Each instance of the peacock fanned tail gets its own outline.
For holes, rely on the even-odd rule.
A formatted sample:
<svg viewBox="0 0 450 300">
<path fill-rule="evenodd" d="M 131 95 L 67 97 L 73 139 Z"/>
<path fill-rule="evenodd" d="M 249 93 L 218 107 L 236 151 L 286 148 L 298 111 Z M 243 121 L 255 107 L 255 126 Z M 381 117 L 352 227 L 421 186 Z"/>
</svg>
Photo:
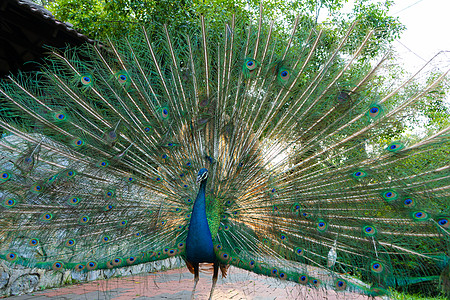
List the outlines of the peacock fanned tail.
<svg viewBox="0 0 450 300">
<path fill-rule="evenodd" d="M 296 22 L 288 39 L 282 36 L 261 18 L 254 24 L 232 18 L 220 32 L 211 29 L 203 18 L 188 28 L 174 28 L 164 25 L 156 26 L 120 40 L 112 40 L 102 46 L 87 45 L 62 52 L 53 50 L 41 72 L 10 77 L 0 87 L 3 109 L 0 126 L 7 134 L 0 139 L 0 257 L 8 262 L 54 270 L 71 269 L 82 272 L 98 269 L 115 268 L 185 255 L 188 226 L 198 189 L 196 178 L 199 169 L 207 168 L 209 172 L 206 190 L 206 213 L 217 259 L 223 265 L 230 264 L 253 272 L 312 286 L 377 295 L 387 293 L 389 288 L 438 279 L 448 270 L 450 198 L 449 127 L 414 143 L 389 140 L 403 120 L 413 113 L 423 97 L 429 97 L 447 74 L 442 72 L 427 86 L 421 86 L 412 78 L 400 83 L 383 83 L 376 73 L 384 65 L 363 60 L 364 52 L 377 47 L 371 30 L 360 45 L 352 45 L 353 25 L 333 47 L 320 31 L 306 31 Z"/>
</svg>

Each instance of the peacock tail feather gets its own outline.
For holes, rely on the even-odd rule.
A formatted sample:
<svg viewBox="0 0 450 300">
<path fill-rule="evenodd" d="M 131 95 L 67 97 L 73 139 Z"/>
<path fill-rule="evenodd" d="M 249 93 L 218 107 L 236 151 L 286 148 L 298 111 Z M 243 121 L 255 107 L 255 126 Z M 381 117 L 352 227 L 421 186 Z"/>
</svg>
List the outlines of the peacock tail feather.
<svg viewBox="0 0 450 300">
<path fill-rule="evenodd" d="M 255 24 L 233 18 L 217 33 L 203 17 L 187 28 L 172 28 L 166 25 L 156 25 L 123 39 L 110 39 L 106 45 L 87 45 L 62 52 L 54 49 L 40 72 L 12 77 L 0 86 L 1 100 L 7 104 L 0 120 L 0 125 L 8 134 L 0 139 L 0 258 L 18 264 L 55 270 L 72 269 L 82 272 L 98 269 L 114 268 L 185 255 L 189 223 L 198 188 L 196 177 L 199 169 L 207 168 L 209 173 L 206 195 L 206 214 L 218 262 L 311 286 L 354 291 L 370 295 L 385 294 L 389 288 L 438 278 L 448 264 L 450 213 L 449 209 L 450 167 L 448 160 L 450 149 L 448 127 L 417 142 L 407 143 L 392 139 L 402 120 L 413 114 L 422 97 L 430 97 L 448 73 L 442 71 L 426 86 L 419 85 L 415 78 L 426 72 L 428 67 L 404 82 L 386 83 L 376 77 L 387 57 L 376 63 L 368 62 L 363 53 L 379 47 L 374 36 L 377 30 L 369 31 L 360 45 L 352 45 L 352 35 L 359 22 L 354 23 L 338 43 L 331 43 L 321 31 L 306 31 L 296 22 L 289 38 L 278 35 L 262 17 Z"/>
</svg>

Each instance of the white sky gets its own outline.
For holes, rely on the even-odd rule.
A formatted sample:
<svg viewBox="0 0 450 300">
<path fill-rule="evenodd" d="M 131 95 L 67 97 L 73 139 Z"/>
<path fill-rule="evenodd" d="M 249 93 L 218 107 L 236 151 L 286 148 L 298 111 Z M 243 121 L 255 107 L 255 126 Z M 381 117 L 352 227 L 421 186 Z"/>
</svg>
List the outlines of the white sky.
<svg viewBox="0 0 450 300">
<path fill-rule="evenodd" d="M 394 46 L 402 59 L 404 68 L 411 72 L 415 70 L 424 63 L 430 59 L 441 50 L 446 50 L 450 51 L 450 0 L 395 0 L 395 4 L 391 7 L 389 15 L 399 17 L 400 21 L 407 27 L 403 33 L 400 40 L 394 42 Z M 353 6 L 354 0 L 347 0 L 348 2 L 343 8 L 342 12 L 350 12 Z M 319 16 L 319 21 L 326 19 L 327 12 L 324 9 Z M 373 0 L 377 2 L 381 0 Z"/>
<path fill-rule="evenodd" d="M 391 15 L 398 16 L 400 20 L 407 28 L 400 40 L 395 42 L 395 46 L 401 57 L 405 57 L 405 67 L 419 65 L 425 61 L 430 59 L 441 50 L 446 50 L 450 51 L 450 0 L 397 0 L 395 5 L 391 9 Z"/>
</svg>

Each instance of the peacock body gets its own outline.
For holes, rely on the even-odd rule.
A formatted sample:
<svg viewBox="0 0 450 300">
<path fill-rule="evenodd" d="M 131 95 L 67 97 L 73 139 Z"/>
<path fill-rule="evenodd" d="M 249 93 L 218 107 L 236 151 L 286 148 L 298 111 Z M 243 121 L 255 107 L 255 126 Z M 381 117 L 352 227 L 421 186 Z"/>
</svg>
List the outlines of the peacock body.
<svg viewBox="0 0 450 300">
<path fill-rule="evenodd" d="M 349 46 L 356 22 L 336 46 L 331 47 L 319 32 L 302 30 L 296 22 L 289 39 L 275 35 L 272 23 L 268 24 L 261 18 L 252 27 L 243 20 L 231 19 L 220 33 L 209 29 L 204 19 L 183 29 L 157 25 L 122 40 L 109 41 L 108 45 L 67 49 L 64 53 L 54 50 L 41 72 L 12 77 L 0 86 L 0 94 L 4 104 L 0 125 L 8 134 L 1 138 L 0 181 L 0 258 L 14 263 L 55 270 L 71 269 L 81 272 L 99 269 L 114 268 L 181 256 L 198 279 L 199 263 L 214 263 L 214 284 L 220 267 L 224 276 L 229 265 L 311 286 L 376 295 L 386 294 L 391 287 L 447 278 L 449 244 L 449 127 L 408 146 L 394 139 L 384 148 L 380 146 L 381 137 L 391 134 L 400 119 L 411 113 L 422 97 L 429 97 L 446 75 L 444 71 L 425 87 L 417 86 L 412 79 L 392 86 L 376 80 L 376 73 L 383 64 L 365 64 L 358 60 L 366 48 L 375 47 L 372 30 L 360 46 Z"/>
</svg>

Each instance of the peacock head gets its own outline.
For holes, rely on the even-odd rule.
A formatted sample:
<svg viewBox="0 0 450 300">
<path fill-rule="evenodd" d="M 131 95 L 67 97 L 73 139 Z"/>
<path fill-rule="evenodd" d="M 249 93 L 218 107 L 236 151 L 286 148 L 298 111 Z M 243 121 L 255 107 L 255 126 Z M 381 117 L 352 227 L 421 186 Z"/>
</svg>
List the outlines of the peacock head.
<svg viewBox="0 0 450 300">
<path fill-rule="evenodd" d="M 208 176 L 208 170 L 205 168 L 203 168 L 199 170 L 197 178 L 197 183 L 201 182 L 206 181 L 206 180 Z"/>
</svg>

